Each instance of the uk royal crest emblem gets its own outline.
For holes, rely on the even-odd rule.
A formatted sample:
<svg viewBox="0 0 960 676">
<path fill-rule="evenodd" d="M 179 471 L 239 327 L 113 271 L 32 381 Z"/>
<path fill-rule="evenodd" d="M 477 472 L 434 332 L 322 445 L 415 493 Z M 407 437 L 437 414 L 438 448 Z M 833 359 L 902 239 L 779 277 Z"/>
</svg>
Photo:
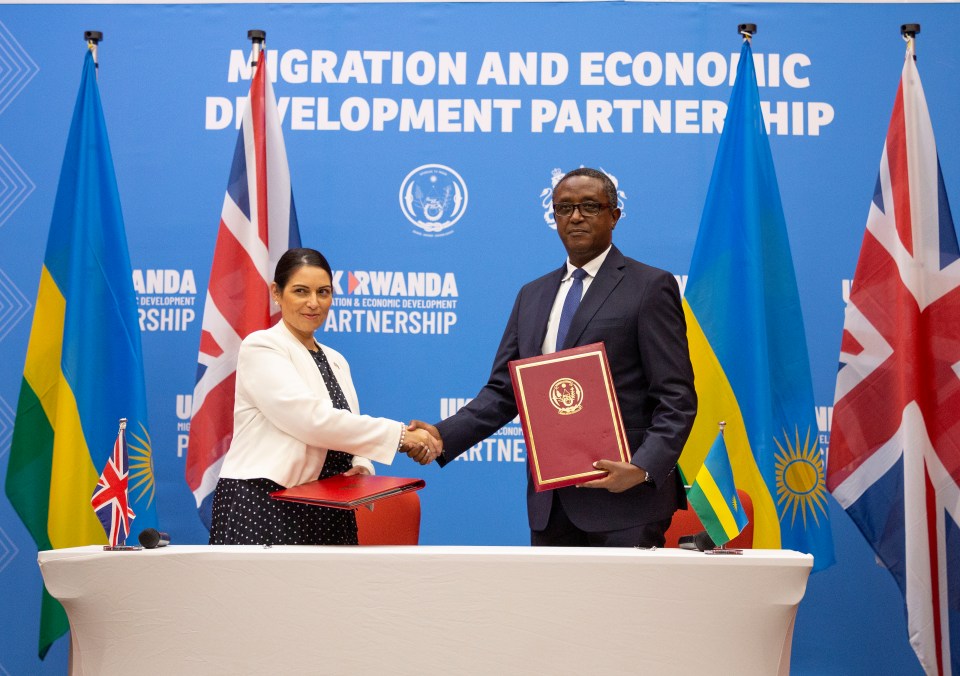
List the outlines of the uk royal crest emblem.
<svg viewBox="0 0 960 676">
<path fill-rule="evenodd" d="M 401 208 L 405 216 L 417 229 L 414 233 L 429 236 L 442 236 L 453 233 L 450 229 L 463 215 L 467 207 L 468 195 L 466 184 L 460 175 L 450 167 L 438 164 L 427 164 L 419 167 L 410 172 L 401 184 L 399 197 Z"/>
<path fill-rule="evenodd" d="M 551 229 L 556 230 L 556 222 L 553 207 L 553 191 L 566 172 L 558 168 L 554 168 L 551 172 L 550 186 L 543 189 L 540 195 L 542 205 L 544 209 L 543 219 Z M 618 179 L 601 167 L 600 170 L 610 178 L 617 189 L 617 206 L 621 211 L 621 219 L 626 216 L 624 201 L 627 199 L 624 192 L 619 189 Z"/>
<path fill-rule="evenodd" d="M 550 400 L 553 405 L 561 415 L 568 415 L 576 413 L 582 409 L 583 401 L 583 388 L 576 380 L 569 378 L 560 378 L 551 385 L 549 393 Z"/>
</svg>

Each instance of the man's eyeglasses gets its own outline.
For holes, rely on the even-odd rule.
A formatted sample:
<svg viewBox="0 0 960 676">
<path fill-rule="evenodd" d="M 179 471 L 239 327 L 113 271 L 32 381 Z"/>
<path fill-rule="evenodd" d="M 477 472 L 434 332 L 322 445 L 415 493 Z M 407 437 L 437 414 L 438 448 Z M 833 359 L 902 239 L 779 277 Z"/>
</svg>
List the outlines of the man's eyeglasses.
<svg viewBox="0 0 960 676">
<path fill-rule="evenodd" d="M 603 208 L 611 208 L 611 204 L 603 204 L 591 201 L 579 203 L 568 203 L 564 202 L 558 203 L 554 203 L 554 212 L 557 217 L 566 218 L 571 217 L 575 209 L 579 209 L 582 216 L 587 217 L 598 215 Z"/>
</svg>

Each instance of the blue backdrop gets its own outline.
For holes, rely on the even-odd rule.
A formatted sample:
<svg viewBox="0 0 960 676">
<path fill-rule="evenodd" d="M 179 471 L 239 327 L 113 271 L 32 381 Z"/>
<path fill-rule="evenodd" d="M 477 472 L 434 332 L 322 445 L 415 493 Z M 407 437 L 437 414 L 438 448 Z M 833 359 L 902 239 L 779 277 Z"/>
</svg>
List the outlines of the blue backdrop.
<svg viewBox="0 0 960 676">
<path fill-rule="evenodd" d="M 617 178 L 624 215 L 614 237 L 623 252 L 686 277 L 740 43 L 735 27 L 746 20 L 760 25 L 754 46 L 802 300 L 823 446 L 828 434 L 847 280 L 853 275 L 904 54 L 899 25 L 920 21 L 919 61 L 949 194 L 958 205 L 960 125 L 955 86 L 960 79 L 960 7 L 952 4 L 777 4 L 576 2 L 475 4 L 7 5 L 0 8 L 0 433 L 0 481 L 5 471 L 29 328 L 65 141 L 82 65 L 84 29 L 102 30 L 100 85 L 124 212 L 140 307 L 160 522 L 177 544 L 206 541 L 183 476 L 203 300 L 235 137 L 237 99 L 246 95 L 246 29 L 266 29 L 304 244 L 326 252 L 337 274 L 338 298 L 323 340 L 349 357 L 364 412 L 399 418 L 440 419 L 478 391 L 486 376 L 514 295 L 521 284 L 561 264 L 564 254 L 546 208 L 554 175 L 582 165 L 600 167 Z M 797 620 L 792 667 L 796 674 L 920 673 L 907 641 L 900 594 L 844 513 L 831 503 L 838 564 L 812 577 Z M 383 472 L 426 478 L 421 544 L 515 545 L 528 542 L 523 492 L 525 448 L 516 424 L 443 471 L 401 460 Z M 64 672 L 68 642 L 61 639 L 42 665 L 36 659 L 40 583 L 33 543 L 4 496 L 0 499 L 0 673 Z M 448 181 L 466 196 L 454 218 L 403 208 L 408 189 L 428 191 Z"/>
</svg>

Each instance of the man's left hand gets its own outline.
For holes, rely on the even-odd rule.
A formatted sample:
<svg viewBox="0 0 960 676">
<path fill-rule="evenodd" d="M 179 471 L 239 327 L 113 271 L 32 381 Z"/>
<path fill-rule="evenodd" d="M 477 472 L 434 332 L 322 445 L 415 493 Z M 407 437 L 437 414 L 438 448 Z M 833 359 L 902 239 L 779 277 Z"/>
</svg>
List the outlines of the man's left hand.
<svg viewBox="0 0 960 676">
<path fill-rule="evenodd" d="M 647 474 L 645 470 L 629 463 L 603 459 L 595 462 L 594 467 L 608 472 L 607 476 L 580 484 L 581 487 L 606 489 L 613 493 L 620 493 L 644 482 Z"/>
</svg>

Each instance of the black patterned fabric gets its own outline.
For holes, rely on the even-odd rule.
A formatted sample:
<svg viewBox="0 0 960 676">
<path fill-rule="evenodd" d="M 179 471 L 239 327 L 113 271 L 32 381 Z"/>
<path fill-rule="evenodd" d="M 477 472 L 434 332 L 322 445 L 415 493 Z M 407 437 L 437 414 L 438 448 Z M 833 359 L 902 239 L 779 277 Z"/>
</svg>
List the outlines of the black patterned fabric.
<svg viewBox="0 0 960 676">
<path fill-rule="evenodd" d="M 319 369 L 334 407 L 338 409 L 349 410 L 349 406 L 341 388 L 333 373 L 330 365 L 322 349 L 310 352 Z M 341 451 L 329 450 L 319 478 L 325 478 L 343 473 L 352 467 L 352 455 Z"/>
<path fill-rule="evenodd" d="M 245 479 L 230 479 L 220 478 L 217 485 L 212 510 L 212 524 L 209 543 L 213 545 L 242 544 L 280 545 L 285 544 L 330 545 L 358 545 L 356 516 L 353 511 L 271 499 L 269 494 L 284 487 L 267 478 Z M 349 405 L 324 353 L 319 349 L 311 354 L 321 374 L 334 407 L 349 411 Z M 341 451 L 329 450 L 319 478 L 325 478 L 348 471 L 352 465 L 352 455 Z"/>
<path fill-rule="evenodd" d="M 244 480 L 221 478 L 218 482 L 214 498 L 212 524 L 209 543 L 213 545 L 242 544 L 271 545 L 354 545 L 358 543 L 356 519 L 353 510 L 336 509 L 272 499 L 269 494 L 284 487 L 266 478 Z"/>
</svg>

